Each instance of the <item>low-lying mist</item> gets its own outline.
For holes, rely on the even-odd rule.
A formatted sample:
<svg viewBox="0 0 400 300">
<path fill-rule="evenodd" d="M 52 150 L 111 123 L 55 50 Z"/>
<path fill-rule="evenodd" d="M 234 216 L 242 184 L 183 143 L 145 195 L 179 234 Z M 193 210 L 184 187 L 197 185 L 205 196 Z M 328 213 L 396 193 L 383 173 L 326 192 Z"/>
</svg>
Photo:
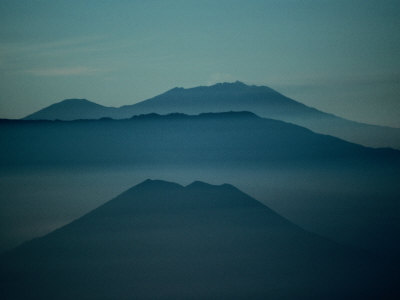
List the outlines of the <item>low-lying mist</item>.
<svg viewBox="0 0 400 300">
<path fill-rule="evenodd" d="M 190 167 L 186 168 L 169 166 L 155 167 L 79 168 L 18 169 L 1 173 L 0 188 L 0 250 L 4 251 L 32 238 L 41 236 L 79 217 L 118 195 L 127 189 L 149 178 L 171 181 L 186 185 L 196 180 L 200 180 L 214 184 L 230 183 L 303 228 L 340 242 L 379 252 L 389 252 L 393 254 L 399 249 L 395 234 L 400 232 L 398 218 L 399 207 L 398 201 L 400 194 L 396 186 L 396 174 L 381 173 L 377 170 L 360 170 L 326 165 L 322 168 L 299 166 L 273 166 L 264 169 L 234 168 Z"/>
</svg>

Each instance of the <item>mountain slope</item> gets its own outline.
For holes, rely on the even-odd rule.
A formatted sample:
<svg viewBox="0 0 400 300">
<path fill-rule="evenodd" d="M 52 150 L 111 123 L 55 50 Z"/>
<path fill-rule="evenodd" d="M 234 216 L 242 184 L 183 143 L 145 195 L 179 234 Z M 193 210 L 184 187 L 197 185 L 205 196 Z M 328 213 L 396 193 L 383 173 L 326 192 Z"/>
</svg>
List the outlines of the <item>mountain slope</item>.
<svg viewBox="0 0 400 300">
<path fill-rule="evenodd" d="M 233 83 L 222 83 L 211 86 L 202 86 L 188 89 L 180 88 L 175 88 L 153 98 L 138 103 L 133 105 L 120 107 L 128 115 L 140 114 L 152 112 L 167 114 L 165 113 L 179 112 L 191 114 L 196 114 L 204 112 L 245 111 L 251 111 L 262 116 L 275 119 L 279 119 L 284 114 L 294 117 L 320 117 L 326 114 L 314 109 L 306 106 L 284 96 L 270 88 L 263 86 L 249 86 L 239 82 Z"/>
<path fill-rule="evenodd" d="M 25 117 L 24 119 L 29 120 L 66 120 L 89 119 L 98 119 L 103 117 L 108 116 L 113 113 L 116 109 L 111 107 L 106 107 L 84 99 L 67 99 L 57 103 L 51 105 Z"/>
<path fill-rule="evenodd" d="M 353 142 L 367 146 L 376 147 L 391 147 L 400 149 L 400 129 L 366 124 L 350 121 L 315 109 L 293 100 L 265 86 L 249 86 L 240 82 L 233 83 L 222 83 L 207 87 L 198 87 L 186 89 L 182 88 L 175 88 L 160 95 L 133 105 L 120 107 L 122 118 L 131 115 L 155 112 L 162 114 L 176 112 L 195 114 L 206 112 L 241 111 L 251 111 L 262 117 L 275 119 L 293 123 L 310 129 L 316 132 L 335 136 Z"/>
<path fill-rule="evenodd" d="M 0 136 L 5 143 L 0 152 L 0 163 L 11 166 L 20 165 L 129 165 L 199 165 L 230 166 L 263 166 L 277 164 L 320 164 L 321 162 L 341 164 L 346 163 L 377 163 L 388 162 L 392 164 L 399 159 L 399 151 L 387 149 L 370 149 L 329 136 L 316 134 L 309 130 L 292 124 L 274 120 L 261 118 L 249 112 L 229 112 L 227 113 L 211 113 L 192 116 L 181 114 L 174 114 L 162 116 L 155 114 L 144 115 L 125 120 L 92 120 L 68 122 L 55 121 L 3 121 Z"/>
<path fill-rule="evenodd" d="M 307 129 L 285 122 L 261 118 L 249 112 L 205 113 L 197 116 L 174 114 L 162 116 L 156 114 L 144 115 L 125 120 L 40 121 L 0 121 L 0 140 L 4 143 L 0 149 L 0 165 L 3 172 L 36 169 L 43 170 L 55 168 L 62 170 L 100 169 L 106 171 L 122 168 L 157 176 L 161 173 L 168 174 L 168 179 L 179 182 L 185 178 L 198 178 L 201 174 L 203 180 L 208 181 L 212 178 L 221 180 L 226 179 L 245 190 L 252 193 L 291 220 L 312 231 L 344 243 L 364 248 L 397 261 L 400 244 L 396 237 L 400 234 L 399 207 L 400 152 L 392 149 L 373 149 L 354 144 L 329 136 L 317 134 Z"/>
<path fill-rule="evenodd" d="M 153 113 L 165 114 L 177 112 L 189 114 L 197 114 L 207 112 L 242 111 L 251 111 L 262 117 L 276 119 L 292 123 L 306 127 L 316 132 L 336 136 L 349 141 L 372 147 L 391 147 L 400 149 L 400 129 L 359 123 L 343 119 L 334 115 L 325 113 L 300 103 L 285 96 L 270 88 L 263 86 L 251 86 L 238 82 L 233 83 L 221 83 L 211 86 L 202 86 L 188 89 L 180 88 L 175 88 L 153 98 L 131 105 L 123 106 L 119 108 L 107 108 L 96 114 L 87 112 L 81 114 L 78 118 L 87 119 L 109 117 L 118 119 L 129 118 L 134 115 Z M 71 120 L 73 115 L 67 109 L 64 116 L 62 111 L 46 115 L 35 113 L 26 118 L 30 119 L 51 119 Z"/>
<path fill-rule="evenodd" d="M 31 241 L 0 257 L 2 294 L 11 299 L 76 299 L 76 297 L 88 299 L 211 299 L 266 299 L 322 299 L 383 297 L 390 292 L 390 284 L 386 280 L 390 275 L 389 268 L 384 270 L 369 257 L 304 231 L 281 217 L 265 206 L 230 185 L 213 186 L 198 181 L 185 187 L 169 182 L 147 180 L 79 219 L 42 238 Z"/>
</svg>

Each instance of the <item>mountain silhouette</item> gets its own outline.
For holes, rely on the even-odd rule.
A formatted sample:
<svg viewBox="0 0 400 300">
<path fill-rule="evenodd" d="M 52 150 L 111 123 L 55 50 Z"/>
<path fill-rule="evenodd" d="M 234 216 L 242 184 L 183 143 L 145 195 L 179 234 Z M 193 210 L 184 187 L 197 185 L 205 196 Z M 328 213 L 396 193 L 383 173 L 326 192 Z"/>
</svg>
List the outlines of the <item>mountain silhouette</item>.
<svg viewBox="0 0 400 300">
<path fill-rule="evenodd" d="M 398 183 L 400 176 L 400 152 L 392 149 L 373 149 L 350 143 L 331 136 L 322 135 L 292 124 L 270 119 L 261 118 L 250 112 L 226 112 L 222 113 L 208 113 L 197 115 L 174 114 L 164 115 L 152 114 L 136 116 L 125 120 L 37 121 L 5 120 L 0 122 L 0 139 L 3 143 L 0 149 L 0 164 L 3 170 L 16 170 L 56 168 L 61 169 L 94 169 L 111 170 L 117 168 L 126 168 L 130 170 L 156 170 L 169 173 L 169 180 L 179 181 L 179 174 L 184 174 L 184 178 L 193 178 L 204 173 L 203 180 L 209 181 L 213 178 L 223 179 L 230 175 L 229 180 L 249 192 L 258 192 L 261 199 L 298 224 L 320 234 L 346 244 L 364 248 L 396 261 L 400 247 L 397 237 L 400 233 L 400 229 L 397 215 L 399 194 Z M 161 176 L 152 172 L 150 176 Z"/>
<path fill-rule="evenodd" d="M 207 112 L 242 111 L 251 111 L 262 117 L 280 120 L 300 125 L 320 133 L 336 136 L 346 140 L 372 147 L 387 147 L 400 148 L 400 129 L 366 124 L 351 121 L 314 109 L 287 97 L 266 86 L 250 86 L 240 82 L 220 83 L 210 86 L 203 86 L 191 88 L 174 88 L 164 93 L 147 100 L 138 103 L 117 108 L 92 105 L 90 107 L 94 110 L 89 109 L 88 103 L 67 100 L 50 106 L 28 116 L 24 119 L 35 120 L 41 119 L 52 120 L 58 119 L 63 120 L 92 119 L 107 117 L 118 119 L 129 118 L 134 115 L 154 113 L 165 114 L 178 112 L 188 114 L 197 114 Z"/>
<path fill-rule="evenodd" d="M 264 205 L 228 184 L 216 186 L 197 181 L 185 187 L 174 183 L 155 180 L 146 180 L 77 220 L 45 236 L 26 243 L 0 257 L 1 288 L 3 299 L 215 299 L 333 299 L 342 298 L 361 299 L 388 296 L 396 291 L 390 289 L 390 268 L 385 269 L 370 257 L 356 250 L 347 248 L 305 231 L 281 217 Z"/>
<path fill-rule="evenodd" d="M 114 108 L 106 107 L 84 99 L 67 99 L 57 103 L 53 104 L 34 113 L 24 118 L 34 120 L 34 119 L 47 120 L 54 120 L 58 119 L 63 120 L 91 119 L 97 119 L 108 116 L 118 109 Z"/>
<path fill-rule="evenodd" d="M 350 162 L 369 162 L 378 164 L 385 161 L 391 164 L 399 161 L 399 151 L 388 149 L 373 149 L 350 143 L 331 136 L 321 135 L 296 125 L 275 120 L 261 118 L 250 112 L 228 112 L 224 113 L 207 113 L 194 116 L 179 114 L 161 115 L 155 114 L 143 115 L 124 120 L 112 120 L 108 119 L 73 121 L 2 121 L 0 135 L 4 143 L 0 153 L 0 163 L 6 166 L 25 165 L 79 165 L 86 164 L 109 165 L 174 164 L 191 165 L 206 164 L 218 166 L 227 165 L 255 166 L 262 165 L 299 163 L 314 164 L 325 162 L 341 164 Z"/>
</svg>

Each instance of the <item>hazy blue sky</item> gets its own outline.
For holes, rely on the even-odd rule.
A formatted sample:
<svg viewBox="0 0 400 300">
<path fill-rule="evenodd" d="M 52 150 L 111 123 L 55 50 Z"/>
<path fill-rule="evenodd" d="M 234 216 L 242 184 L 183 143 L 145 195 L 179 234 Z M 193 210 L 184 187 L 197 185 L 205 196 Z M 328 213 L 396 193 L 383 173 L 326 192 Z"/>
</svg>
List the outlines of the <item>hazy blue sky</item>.
<svg viewBox="0 0 400 300">
<path fill-rule="evenodd" d="M 297 1 L 293 0 L 259 1 L 148 1 L 55 1 L 0 0 L 0 118 L 18 118 L 65 98 L 85 98 L 104 105 L 118 106 L 138 102 L 176 86 L 188 87 L 211 84 L 216 82 L 241 80 L 246 83 L 267 85 L 301 102 L 354 120 L 400 127 L 400 1 L 342 0 Z"/>
</svg>

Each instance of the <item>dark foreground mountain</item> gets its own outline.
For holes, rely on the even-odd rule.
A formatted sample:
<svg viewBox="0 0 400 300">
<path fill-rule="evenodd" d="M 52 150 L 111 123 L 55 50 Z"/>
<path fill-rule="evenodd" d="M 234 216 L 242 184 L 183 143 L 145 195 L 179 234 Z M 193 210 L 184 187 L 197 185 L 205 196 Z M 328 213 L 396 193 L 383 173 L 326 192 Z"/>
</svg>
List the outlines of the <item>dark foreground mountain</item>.
<svg viewBox="0 0 400 300">
<path fill-rule="evenodd" d="M 26 117 L 29 120 L 56 120 L 96 119 L 102 117 L 108 117 L 117 119 L 128 118 L 134 115 L 154 113 L 165 114 L 179 112 L 179 113 L 194 114 L 209 112 L 240 111 L 251 111 L 262 117 L 275 119 L 293 123 L 310 129 L 316 132 L 336 136 L 346 140 L 372 147 L 391 147 L 400 149 L 400 129 L 364 124 L 347 120 L 318 110 L 307 106 L 285 96 L 272 89 L 265 86 L 249 86 L 240 82 L 233 83 L 222 83 L 211 86 L 202 86 L 188 89 L 180 88 L 175 88 L 153 98 L 131 105 L 123 106 L 118 108 L 101 106 L 85 100 L 66 100 L 43 109 Z"/>
<path fill-rule="evenodd" d="M 1 256 L 0 263 L 2 299 L 339 299 L 382 299 L 396 296 L 395 288 L 392 284 L 391 271 L 361 252 L 346 248 L 300 229 L 265 206 L 230 185 L 213 186 L 198 181 L 184 187 L 174 183 L 147 180 L 77 220 L 42 238 L 35 239 Z"/>
<path fill-rule="evenodd" d="M 161 116 L 156 114 L 144 115 L 125 120 L 47 121 L 0 121 L 0 139 L 3 143 L 0 149 L 0 164 L 4 172 L 18 170 L 44 170 L 54 168 L 79 170 L 86 168 L 107 171 L 117 168 L 125 168 L 141 173 L 155 171 L 147 176 L 158 176 L 162 173 L 171 181 L 184 182 L 185 178 L 200 178 L 205 181 L 218 182 L 228 179 L 243 190 L 254 195 L 297 224 L 310 230 L 338 241 L 367 249 L 398 262 L 400 226 L 399 207 L 400 191 L 398 185 L 400 178 L 400 151 L 388 149 L 373 149 L 354 144 L 329 136 L 321 135 L 295 125 L 274 120 L 260 118 L 249 112 L 231 112 L 192 116 L 177 114 Z M 38 198 L 41 191 L 39 187 L 32 192 Z M 27 191 L 26 198 L 31 197 Z"/>
</svg>

